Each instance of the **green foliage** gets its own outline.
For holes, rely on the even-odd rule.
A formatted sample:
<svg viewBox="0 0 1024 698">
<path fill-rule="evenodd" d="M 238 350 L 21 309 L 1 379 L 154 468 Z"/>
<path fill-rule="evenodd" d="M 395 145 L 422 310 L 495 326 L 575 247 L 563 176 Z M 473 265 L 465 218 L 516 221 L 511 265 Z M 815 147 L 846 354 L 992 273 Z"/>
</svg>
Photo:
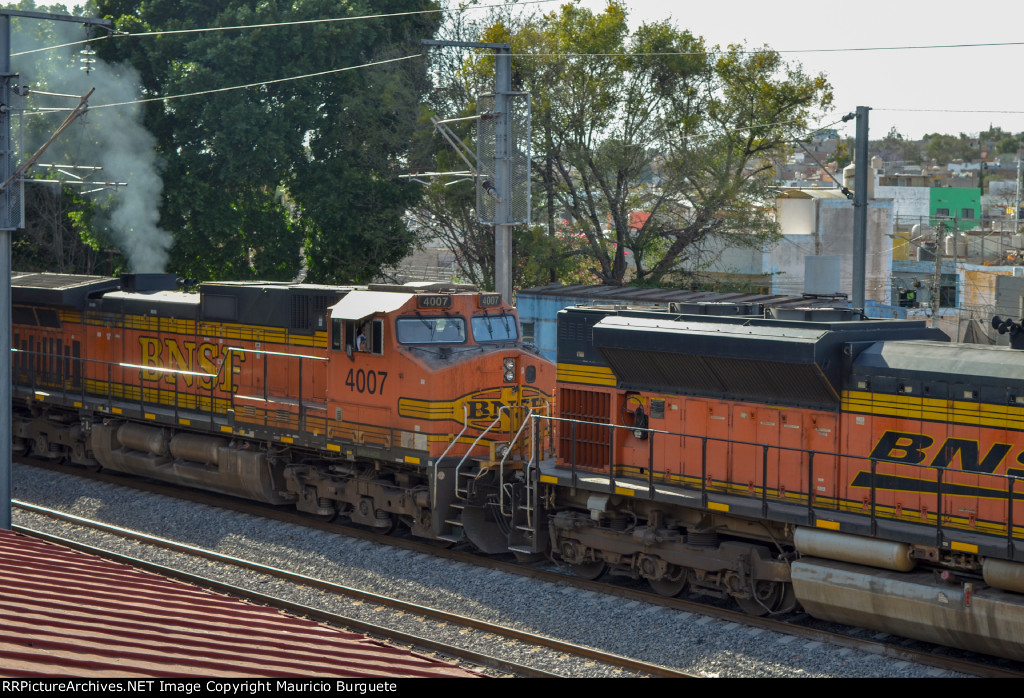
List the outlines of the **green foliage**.
<svg viewBox="0 0 1024 698">
<path fill-rule="evenodd" d="M 1007 136 L 998 141 L 997 151 L 1002 154 L 1016 154 L 1022 145 L 1021 138 L 1013 136 Z"/>
<path fill-rule="evenodd" d="M 103 42 L 103 58 L 128 62 L 139 71 L 146 96 L 168 97 L 254 83 L 258 86 L 147 104 L 146 125 L 155 136 L 163 163 L 164 197 L 159 224 L 174 234 L 170 265 L 176 272 L 200 279 L 296 278 L 305 260 L 310 281 L 343 283 L 369 280 L 385 265 L 404 255 L 413 239 L 401 217 L 420 194 L 417 186 L 397 179 L 416 119 L 420 96 L 427 86 L 423 61 L 414 59 L 343 72 L 326 72 L 420 53 L 419 40 L 434 33 L 437 15 L 414 14 L 401 17 L 130 38 Z M 189 0 L 99 0 L 100 12 L 115 18 L 119 29 L 136 32 L 261 24 L 417 11 L 431 7 L 427 0 L 350 1 L 338 0 L 232 0 L 214 3 Z"/>
<path fill-rule="evenodd" d="M 989 130 L 981 131 L 978 138 L 983 142 L 987 141 L 996 142 L 1000 141 L 1004 138 L 1011 135 L 998 126 L 990 126 Z"/>
<path fill-rule="evenodd" d="M 924 137 L 926 157 L 941 165 L 957 160 L 969 161 L 980 157 L 980 150 L 965 133 L 960 133 L 958 137 L 938 133 L 934 134 L 926 134 Z"/>
<path fill-rule="evenodd" d="M 855 139 L 851 138 L 847 138 L 839 140 L 837 147 L 831 158 L 835 161 L 840 172 L 847 165 L 853 161 L 853 154 L 855 150 Z"/>
<path fill-rule="evenodd" d="M 548 237 L 555 237 L 555 220 L 566 218 L 585 245 L 590 271 L 604 283 L 621 284 L 631 272 L 638 281 L 655 283 L 693 262 L 691 251 L 707 238 L 740 232 L 754 245 L 771 239 L 777 232 L 767 203 L 774 160 L 805 130 L 811 118 L 831 103 L 831 89 L 823 76 L 809 76 L 768 49 L 749 51 L 739 46 L 709 50 L 701 39 L 666 22 L 646 23 L 630 34 L 624 5 L 613 1 L 598 15 L 572 4 L 515 26 L 500 21 L 487 28 L 478 40 L 511 42 L 514 58 L 513 88 L 531 92 L 533 104 L 535 199 L 547 221 Z M 471 93 L 488 91 L 493 83 L 493 61 L 486 56 L 465 66 L 462 73 Z M 649 214 L 641 225 L 633 212 Z"/>
<path fill-rule="evenodd" d="M 872 154 L 876 154 L 888 163 L 898 162 L 912 164 L 918 164 L 921 160 L 921 148 L 920 143 L 906 140 L 894 126 L 890 130 L 887 136 L 871 145 Z"/>
</svg>

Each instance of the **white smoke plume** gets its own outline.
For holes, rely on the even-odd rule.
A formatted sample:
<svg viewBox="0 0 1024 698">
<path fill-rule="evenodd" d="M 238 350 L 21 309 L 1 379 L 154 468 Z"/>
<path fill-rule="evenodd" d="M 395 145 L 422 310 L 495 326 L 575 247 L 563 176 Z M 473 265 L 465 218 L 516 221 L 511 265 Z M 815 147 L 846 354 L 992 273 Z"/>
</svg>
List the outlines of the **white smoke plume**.
<svg viewBox="0 0 1024 698">
<path fill-rule="evenodd" d="M 155 138 L 144 128 L 142 105 L 102 106 L 139 100 L 143 95 L 138 73 L 128 65 L 111 65 L 95 57 L 89 73 L 81 69 L 83 43 L 73 46 L 20 56 L 12 55 L 12 70 L 21 74 L 21 82 L 45 91 L 81 96 L 96 88 L 89 101 L 90 110 L 60 136 L 40 160 L 45 163 L 102 166 L 103 170 L 93 178 L 99 181 L 126 182 L 128 186 L 93 194 L 101 204 L 97 223 L 108 225 L 117 244 L 127 257 L 131 272 L 164 272 L 173 238 L 158 225 L 162 188 Z M 82 41 L 88 35 L 81 25 L 64 22 L 51 22 L 43 29 L 33 25 L 47 21 L 21 18 L 11 36 L 12 54 L 41 47 Z M 31 155 L 65 118 L 67 112 L 56 112 L 48 116 L 26 114 L 25 156 Z M 26 107 L 74 107 L 77 101 L 36 95 L 30 93 Z M 92 29 L 94 36 L 103 30 Z"/>
</svg>

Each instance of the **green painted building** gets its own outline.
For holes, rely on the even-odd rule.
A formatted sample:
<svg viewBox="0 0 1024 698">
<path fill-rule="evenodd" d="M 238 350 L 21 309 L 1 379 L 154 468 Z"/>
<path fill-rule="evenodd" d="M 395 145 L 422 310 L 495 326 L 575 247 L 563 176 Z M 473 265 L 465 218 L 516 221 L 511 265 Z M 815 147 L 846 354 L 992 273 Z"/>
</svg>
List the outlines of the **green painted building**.
<svg viewBox="0 0 1024 698">
<path fill-rule="evenodd" d="M 932 187 L 929 191 L 929 207 L 930 225 L 935 229 L 942 223 L 948 232 L 954 230 L 965 231 L 979 226 L 981 221 L 981 190 L 976 188 Z"/>
</svg>

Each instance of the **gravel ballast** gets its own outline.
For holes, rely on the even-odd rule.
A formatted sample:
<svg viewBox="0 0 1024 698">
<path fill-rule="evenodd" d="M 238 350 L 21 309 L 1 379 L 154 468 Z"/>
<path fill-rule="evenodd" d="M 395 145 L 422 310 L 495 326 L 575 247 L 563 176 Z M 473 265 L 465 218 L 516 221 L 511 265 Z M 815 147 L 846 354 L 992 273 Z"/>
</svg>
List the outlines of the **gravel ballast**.
<svg viewBox="0 0 1024 698">
<path fill-rule="evenodd" d="M 13 474 L 13 498 L 26 502 L 340 584 L 473 617 L 709 677 L 950 677 L 958 674 L 916 664 L 648 604 L 548 583 L 295 525 L 57 473 L 15 463 Z M 478 651 L 572 677 L 629 676 L 627 672 L 588 661 L 572 660 L 558 653 L 522 647 L 505 639 L 449 628 L 354 601 L 221 564 L 155 548 L 15 509 L 14 523 L 298 603 L 442 641 L 473 643 Z"/>
</svg>

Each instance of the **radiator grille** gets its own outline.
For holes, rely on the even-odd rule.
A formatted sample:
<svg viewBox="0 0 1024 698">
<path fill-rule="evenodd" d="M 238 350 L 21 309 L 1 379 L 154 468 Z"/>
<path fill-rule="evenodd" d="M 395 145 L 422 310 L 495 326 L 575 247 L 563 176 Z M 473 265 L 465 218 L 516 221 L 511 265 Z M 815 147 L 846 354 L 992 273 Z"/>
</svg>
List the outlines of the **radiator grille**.
<svg viewBox="0 0 1024 698">
<path fill-rule="evenodd" d="M 565 463 L 589 468 L 608 469 L 611 459 L 612 429 L 599 425 L 610 424 L 610 395 L 606 393 L 584 390 L 562 388 L 559 394 L 560 416 L 567 419 L 578 420 L 586 423 L 562 423 L 559 428 L 559 445 L 558 458 Z"/>
</svg>

